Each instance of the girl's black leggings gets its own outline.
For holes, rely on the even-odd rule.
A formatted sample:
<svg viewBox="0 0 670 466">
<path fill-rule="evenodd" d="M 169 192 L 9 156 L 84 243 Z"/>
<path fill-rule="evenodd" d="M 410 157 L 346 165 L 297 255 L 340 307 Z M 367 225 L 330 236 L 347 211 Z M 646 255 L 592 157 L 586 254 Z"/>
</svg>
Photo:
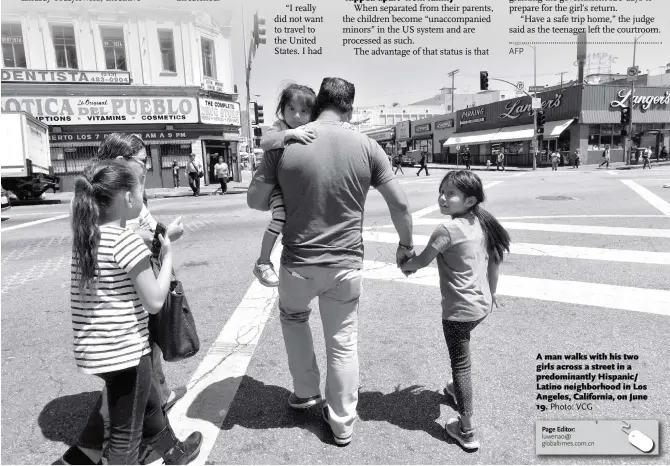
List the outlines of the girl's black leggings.
<svg viewBox="0 0 670 466">
<path fill-rule="evenodd" d="M 454 384 L 454 389 L 459 413 L 463 416 L 472 416 L 473 412 L 471 372 L 470 343 L 470 333 L 485 317 L 479 320 L 470 322 L 461 322 L 457 321 L 443 320 L 443 329 L 451 363 L 452 373 Z"/>
</svg>

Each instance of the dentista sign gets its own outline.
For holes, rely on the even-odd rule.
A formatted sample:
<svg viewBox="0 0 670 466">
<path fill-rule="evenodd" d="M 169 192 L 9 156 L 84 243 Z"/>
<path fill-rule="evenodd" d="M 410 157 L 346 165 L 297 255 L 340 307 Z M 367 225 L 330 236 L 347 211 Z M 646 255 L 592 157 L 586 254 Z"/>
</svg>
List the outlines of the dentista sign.
<svg viewBox="0 0 670 466">
<path fill-rule="evenodd" d="M 31 114 L 37 119 L 49 125 L 91 125 L 152 123 L 161 122 L 184 123 L 198 123 L 198 103 L 195 98 L 177 97 L 122 97 L 100 96 L 87 96 L 85 97 L 2 97 L 2 112 L 25 111 Z"/>
<path fill-rule="evenodd" d="M 666 91 L 663 96 L 655 96 L 635 95 L 632 100 L 633 106 L 640 105 L 641 110 L 645 111 L 649 109 L 652 105 L 657 106 L 665 106 L 670 104 L 670 91 Z M 632 92 L 629 90 L 623 89 L 618 92 L 618 100 L 611 101 L 610 106 L 614 108 L 623 107 L 628 107 Z"/>
</svg>

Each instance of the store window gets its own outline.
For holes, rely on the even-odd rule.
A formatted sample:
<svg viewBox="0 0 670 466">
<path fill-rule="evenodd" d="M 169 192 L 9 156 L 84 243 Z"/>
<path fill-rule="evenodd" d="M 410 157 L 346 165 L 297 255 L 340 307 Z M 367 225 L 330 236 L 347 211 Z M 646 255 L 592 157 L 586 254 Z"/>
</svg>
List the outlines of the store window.
<svg viewBox="0 0 670 466">
<path fill-rule="evenodd" d="M 162 70 L 165 72 L 176 72 L 176 64 L 174 47 L 173 30 L 159 30 L 158 32 L 160 49 L 161 50 L 162 66 Z"/>
<path fill-rule="evenodd" d="M 106 67 L 107 70 L 120 70 L 127 71 L 127 67 L 125 45 L 124 36 L 122 27 L 103 27 L 101 31 Z"/>
<path fill-rule="evenodd" d="M 2 53 L 3 59 L 3 66 L 7 68 L 27 68 L 26 59 L 21 24 L 19 23 L 2 23 L 1 30 Z"/>
<path fill-rule="evenodd" d="M 76 44 L 74 30 L 74 26 L 52 26 L 53 43 L 54 45 L 56 57 L 56 68 L 78 69 Z"/>
<path fill-rule="evenodd" d="M 201 45 L 203 68 L 203 72 L 204 76 L 212 78 L 216 78 L 215 56 L 214 53 L 214 43 L 212 40 L 201 38 Z"/>
<path fill-rule="evenodd" d="M 176 161 L 181 168 L 186 168 L 190 159 L 190 155 L 192 151 L 191 144 L 166 144 L 160 145 L 161 167 L 164 168 L 170 168 L 173 166 L 173 162 Z"/>
<path fill-rule="evenodd" d="M 84 147 L 51 147 L 50 150 L 53 169 L 55 174 L 75 174 L 80 173 L 90 164 L 93 157 L 97 155 L 98 146 L 86 146 Z"/>
</svg>

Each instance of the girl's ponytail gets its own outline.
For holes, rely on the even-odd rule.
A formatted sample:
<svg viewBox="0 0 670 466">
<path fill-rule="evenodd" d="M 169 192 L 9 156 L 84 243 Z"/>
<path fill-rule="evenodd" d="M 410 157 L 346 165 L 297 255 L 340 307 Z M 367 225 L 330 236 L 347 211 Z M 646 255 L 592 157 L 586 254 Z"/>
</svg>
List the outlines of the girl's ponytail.
<svg viewBox="0 0 670 466">
<path fill-rule="evenodd" d="M 479 203 L 472 208 L 473 212 L 478 219 L 486 240 L 486 244 L 489 255 L 497 265 L 502 262 L 504 251 L 509 252 L 510 242 L 510 237 L 508 233 L 496 218 L 486 210 L 481 207 Z"/>
<path fill-rule="evenodd" d="M 72 212 L 73 256 L 79 280 L 80 294 L 86 288 L 90 289 L 93 284 L 97 270 L 97 254 L 100 237 L 98 223 L 100 216 L 100 211 L 95 198 L 95 189 L 92 184 L 93 166 L 86 168 L 83 175 L 76 179 L 75 184 Z"/>
</svg>

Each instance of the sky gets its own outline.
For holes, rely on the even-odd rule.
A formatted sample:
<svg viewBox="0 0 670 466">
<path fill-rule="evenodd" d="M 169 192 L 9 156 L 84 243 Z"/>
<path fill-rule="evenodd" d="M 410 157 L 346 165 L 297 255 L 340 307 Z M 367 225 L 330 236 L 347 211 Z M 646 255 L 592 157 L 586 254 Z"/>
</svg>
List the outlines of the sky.
<svg viewBox="0 0 670 466">
<path fill-rule="evenodd" d="M 265 108 L 266 124 L 273 122 L 278 93 L 287 84 L 293 82 L 310 86 L 317 92 L 323 76 L 339 76 L 356 84 L 356 106 L 408 104 L 437 95 L 441 87 L 451 87 L 450 70 L 459 69 L 454 82 L 457 93 L 479 92 L 479 71 L 487 70 L 490 77 L 516 82 L 523 81 L 527 87 L 534 84 L 533 49 L 525 45 L 522 52 L 510 55 L 510 41 L 568 42 L 577 40 L 573 35 L 510 35 L 507 30 L 515 22 L 520 24 L 519 14 L 508 13 L 509 2 L 501 0 L 453 0 L 453 5 L 467 6 L 493 4 L 492 23 L 487 25 L 475 24 L 476 34 L 413 36 L 417 46 L 433 48 L 489 48 L 489 56 L 420 56 L 416 57 L 378 56 L 355 56 L 352 47 L 342 47 L 342 16 L 347 15 L 357 17 L 364 13 L 355 12 L 352 0 L 316 0 L 296 2 L 292 5 L 310 5 L 317 9 L 312 13 L 291 12 L 286 8 L 290 3 L 278 0 L 225 0 L 236 3 L 236 16 L 232 29 L 235 82 L 238 86 L 242 108 L 246 105 L 244 36 L 247 52 L 252 31 L 254 12 L 266 18 L 267 43 L 259 46 L 252 62 L 251 83 L 251 101 L 258 100 Z M 638 16 L 645 14 L 658 20 L 653 26 L 662 27 L 660 35 L 647 34 L 637 43 L 636 62 L 643 74 L 650 68 L 653 75 L 661 73 L 670 61 L 670 26 L 667 19 L 670 14 L 670 0 L 653 0 L 636 5 L 625 2 L 618 13 Z M 311 25 L 316 28 L 317 48 L 322 47 L 323 55 L 275 55 L 275 47 L 303 47 L 292 45 L 276 45 L 274 28 L 288 26 L 284 23 L 276 23 L 277 15 L 298 15 L 323 16 L 324 22 Z M 587 34 L 587 54 L 592 55 L 592 71 L 596 72 L 600 62 L 602 72 L 624 73 L 633 61 L 633 34 Z M 578 78 L 576 64 L 577 44 L 555 45 L 537 44 L 537 85 L 552 85 L 560 83 L 562 71 L 564 81 Z M 510 85 L 490 80 L 490 89 L 511 90 Z M 411 0 L 397 0 L 386 5 L 414 4 Z M 452 27 L 452 24 L 427 24 L 425 18 L 422 27 L 433 26 Z M 366 5 L 384 5 L 381 1 L 364 0 Z M 624 44 L 601 44 L 601 42 L 631 42 Z M 424 4 L 449 3 L 433 0 Z M 366 13 L 387 16 L 386 12 Z M 664 41 L 664 45 L 648 43 Z M 564 4 L 580 3 L 569 0 Z M 525 2 L 534 5 L 538 2 Z"/>
</svg>

